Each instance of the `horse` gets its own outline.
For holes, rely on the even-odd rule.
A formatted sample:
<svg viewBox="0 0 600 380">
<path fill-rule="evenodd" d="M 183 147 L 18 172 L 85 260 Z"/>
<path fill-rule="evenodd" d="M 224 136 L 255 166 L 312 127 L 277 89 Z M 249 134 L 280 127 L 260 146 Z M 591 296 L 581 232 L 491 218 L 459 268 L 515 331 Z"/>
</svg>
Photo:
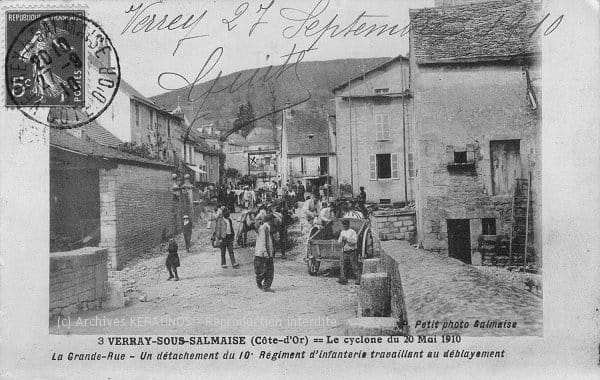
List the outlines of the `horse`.
<svg viewBox="0 0 600 380">
<path fill-rule="evenodd" d="M 250 210 L 244 210 L 240 217 L 237 236 L 237 242 L 240 247 L 245 247 L 247 240 L 247 233 L 251 231 L 258 233 L 258 229 L 263 219 L 269 211 L 271 207 L 263 207 L 260 211 Z M 291 224 L 292 219 L 285 207 L 282 209 L 277 209 L 280 211 L 272 211 L 273 219 L 273 224 L 271 230 L 271 236 L 279 236 L 282 258 L 285 254 L 285 248 L 287 240 L 287 227 Z"/>
</svg>

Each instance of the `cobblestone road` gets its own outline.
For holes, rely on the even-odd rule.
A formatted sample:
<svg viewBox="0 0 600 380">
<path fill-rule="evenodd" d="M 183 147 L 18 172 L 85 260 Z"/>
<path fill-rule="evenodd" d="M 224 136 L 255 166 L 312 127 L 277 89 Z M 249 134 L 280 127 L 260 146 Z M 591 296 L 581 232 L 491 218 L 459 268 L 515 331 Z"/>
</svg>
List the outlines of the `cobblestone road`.
<svg viewBox="0 0 600 380">
<path fill-rule="evenodd" d="M 357 289 L 355 285 L 342 286 L 336 283 L 337 278 L 327 275 L 325 265 L 319 277 L 309 277 L 304 260 L 304 240 L 300 233 L 300 222 L 290 228 L 290 236 L 298 240 L 296 247 L 282 260 L 278 252 L 275 260 L 274 293 L 265 293 L 257 288 L 254 278 L 253 259 L 254 247 L 240 248 L 236 244 L 234 249 L 237 261 L 241 264 L 239 269 L 232 268 L 227 257 L 228 268 L 220 268 L 220 251 L 210 246 L 211 231 L 198 223 L 194 227 L 192 249 L 190 253 L 185 252 L 183 239 L 178 235 L 178 241 L 181 264 L 179 271 L 181 282 L 166 281 L 167 275 L 165 267 L 166 249 L 164 244 L 132 262 L 123 270 L 111 273 L 111 277 L 122 282 L 127 296 L 130 300 L 124 308 L 112 310 L 94 310 L 71 316 L 69 325 L 58 326 L 56 320 L 50 321 L 50 332 L 54 334 L 171 334 L 326 335 L 342 335 L 345 320 L 356 316 Z M 249 242 L 253 241 L 256 235 L 249 232 Z M 237 219 L 238 214 L 234 214 L 233 220 Z"/>
<path fill-rule="evenodd" d="M 454 333 L 467 336 L 542 335 L 542 299 L 525 290 L 517 288 L 509 282 L 447 256 L 416 249 L 403 241 L 386 241 L 381 243 L 384 250 L 398 262 L 407 311 L 410 334 L 436 335 Z M 508 321 L 517 323 L 516 328 L 475 328 L 475 321 L 483 322 L 492 321 L 501 322 Z M 461 321 L 470 323 L 468 328 L 448 327 L 442 330 L 444 322 L 460 323 Z M 439 326 L 435 328 L 417 326 L 417 321 L 439 321 Z"/>
</svg>

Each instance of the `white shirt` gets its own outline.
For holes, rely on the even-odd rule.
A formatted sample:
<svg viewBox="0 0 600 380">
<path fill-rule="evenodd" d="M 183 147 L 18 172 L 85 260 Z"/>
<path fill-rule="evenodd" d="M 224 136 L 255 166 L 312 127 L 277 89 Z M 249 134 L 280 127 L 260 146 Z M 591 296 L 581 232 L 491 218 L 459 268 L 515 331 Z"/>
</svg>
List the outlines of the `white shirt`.
<svg viewBox="0 0 600 380">
<path fill-rule="evenodd" d="M 270 232 L 270 227 L 268 223 L 264 223 L 259 227 L 256 240 L 255 249 L 255 256 L 264 257 L 273 257 L 273 245 L 272 238 Z"/>
<path fill-rule="evenodd" d="M 358 238 L 356 233 L 353 229 L 349 228 L 346 230 L 342 230 L 338 239 L 338 243 L 342 243 L 343 238 L 345 238 L 345 242 L 344 244 L 343 251 L 348 251 L 357 249 L 357 242 Z"/>
</svg>

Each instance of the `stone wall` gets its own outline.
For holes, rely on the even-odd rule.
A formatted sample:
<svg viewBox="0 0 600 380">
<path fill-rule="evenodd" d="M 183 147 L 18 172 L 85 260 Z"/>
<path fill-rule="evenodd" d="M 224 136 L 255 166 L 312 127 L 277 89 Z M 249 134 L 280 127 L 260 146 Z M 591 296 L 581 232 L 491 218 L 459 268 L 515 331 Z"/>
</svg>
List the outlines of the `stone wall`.
<svg viewBox="0 0 600 380">
<path fill-rule="evenodd" d="M 541 169 L 540 162 L 540 109 L 534 111 L 528 103 L 526 78 L 521 66 L 515 63 L 436 65 L 417 65 L 411 61 L 411 71 L 414 96 L 414 118 L 418 155 L 417 227 L 419 238 L 425 249 L 447 253 L 448 248 L 447 219 L 470 219 L 471 249 L 476 250 L 478 236 L 481 232 L 481 218 L 495 218 L 497 234 L 510 234 L 511 218 L 510 210 L 511 200 L 510 194 L 494 195 L 492 183 L 491 141 L 504 140 L 520 140 L 520 178 L 527 178 L 530 171 L 533 177 L 531 186 L 535 245 L 540 248 Z M 448 166 L 452 160 L 454 151 L 467 151 L 471 162 L 470 167 L 459 170 Z M 539 67 L 532 63 L 529 71 L 534 83 L 540 76 Z M 541 92 L 538 87 L 536 94 L 541 105 Z"/>
<path fill-rule="evenodd" d="M 104 284 L 108 280 L 107 269 L 107 248 L 86 247 L 81 249 L 65 252 L 58 252 L 50 253 L 50 297 L 49 302 L 50 316 L 67 315 L 82 310 L 101 308 Z"/>
<path fill-rule="evenodd" d="M 407 240 L 412 243 L 416 240 L 416 214 L 414 210 L 410 211 L 401 211 L 391 210 L 389 211 L 376 211 L 370 218 L 373 230 L 378 237 L 382 241 L 395 239 L 400 240 Z"/>
<path fill-rule="evenodd" d="M 100 246 L 108 248 L 109 266 L 114 269 L 121 269 L 126 262 L 158 244 L 167 237 L 173 235 L 176 227 L 173 220 L 173 196 L 171 190 L 171 170 L 167 167 L 148 167 L 128 165 L 120 163 L 117 168 L 100 170 L 101 233 Z"/>
</svg>

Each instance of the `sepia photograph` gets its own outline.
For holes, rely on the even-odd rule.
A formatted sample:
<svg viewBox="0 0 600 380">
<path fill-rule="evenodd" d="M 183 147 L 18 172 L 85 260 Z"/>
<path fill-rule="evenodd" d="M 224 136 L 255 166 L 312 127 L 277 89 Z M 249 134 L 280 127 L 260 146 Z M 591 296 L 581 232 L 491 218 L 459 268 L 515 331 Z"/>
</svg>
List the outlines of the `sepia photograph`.
<svg viewBox="0 0 600 380">
<path fill-rule="evenodd" d="M 40 110 L 35 117 L 49 126 L 50 163 L 49 308 L 51 333 L 79 334 L 176 332 L 183 334 L 251 334 L 356 335 L 457 334 L 469 336 L 542 335 L 543 254 L 539 243 L 541 224 L 541 109 L 540 34 L 550 26 L 541 23 L 541 1 L 435 1 L 423 8 L 404 8 L 407 25 L 362 22 L 366 14 L 345 25 L 325 25 L 309 47 L 293 45 L 282 64 L 262 66 L 249 62 L 228 75 L 211 69 L 227 54 L 243 63 L 247 52 L 228 52 L 217 46 L 204 64 L 201 56 L 190 55 L 203 67 L 193 84 L 164 92 L 171 82 L 182 82 L 182 74 L 162 72 L 155 84 L 144 82 L 154 71 L 150 61 L 129 75 L 109 35 L 92 21 L 92 8 L 59 13 L 9 11 L 7 37 L 19 40 L 19 29 L 36 32 L 15 59 L 20 65 L 6 83 L 16 106 L 48 107 L 45 121 Z M 409 38 L 408 50 L 392 46 L 372 51 L 372 57 L 347 55 L 340 59 L 320 59 L 319 40 L 336 36 L 390 36 L 403 33 Z M 170 17 L 154 21 L 152 6 L 126 9 L 129 22 L 114 38 L 115 44 L 127 33 L 163 27 Z M 329 1 L 319 1 L 308 14 L 299 9 L 281 8 L 281 17 L 294 23 L 285 32 L 312 34 L 299 16 L 311 21 L 328 10 Z M 79 67 L 66 59 L 81 75 L 53 71 L 63 49 L 80 62 Z M 202 16 L 190 16 L 180 27 L 191 35 Z M 77 42 L 86 45 L 85 54 L 76 49 L 76 35 L 68 31 L 78 25 L 86 29 Z M 57 322 L 66 317 L 80 322 L 66 328 Z M 248 6 L 239 6 L 235 15 L 258 11 Z M 75 98 L 88 101 L 84 107 L 72 106 Z M 226 27 L 237 28 L 236 21 L 222 19 Z M 144 96 L 141 89 L 152 88 L 157 95 Z M 183 40 L 177 51 L 195 43 Z M 260 20 L 248 32 L 259 33 Z M 270 10 L 261 3 L 259 17 Z M 188 64 L 182 58 L 172 70 Z"/>
<path fill-rule="evenodd" d="M 50 339 L 81 337 L 80 351 L 43 353 L 54 361 L 188 359 L 227 359 L 228 353 L 193 352 L 193 345 L 264 346 L 260 352 L 236 352 L 240 359 L 270 360 L 358 358 L 416 360 L 453 358 L 470 362 L 481 357 L 501 368 L 508 348 L 497 342 L 486 346 L 487 338 L 524 338 L 534 346 L 563 327 L 547 320 L 557 307 L 553 289 L 578 278 L 572 269 L 557 270 L 566 256 L 591 270 L 598 267 L 578 257 L 582 249 L 556 252 L 557 232 L 570 233 L 551 224 L 550 211 L 582 200 L 567 190 L 577 184 L 564 178 L 565 188 L 548 172 L 567 173 L 553 157 L 558 151 L 574 160 L 579 149 L 545 141 L 559 125 L 578 128 L 567 121 L 546 116 L 555 110 L 562 91 L 547 74 L 549 48 L 576 21 L 549 8 L 547 0 L 380 0 L 369 2 L 335 0 L 175 1 L 98 1 L 4 2 L 2 6 L 5 81 L 3 110 L 14 148 L 9 173 L 30 170 L 17 157 L 28 157 L 36 171 L 9 185 L 11 194 L 32 186 L 40 193 L 17 207 L 35 204 L 38 212 L 23 212 L 18 221 L 41 249 L 32 252 L 42 284 L 25 287 L 39 296 L 35 313 Z M 147 351 L 100 354 L 94 351 L 144 345 Z M 185 353 L 151 351 L 152 346 L 185 346 Z M 19 235 L 3 221 L 5 242 Z M 323 350 L 289 351 L 304 345 L 323 345 Z M 427 344 L 446 345 L 436 352 L 421 349 Z M 592 349 L 600 358 L 600 333 Z M 596 254 L 598 247 L 590 240 L 582 240 Z M 577 138 L 597 142 L 597 138 L 584 133 Z M 557 191 L 563 198 L 547 198 Z"/>
</svg>

